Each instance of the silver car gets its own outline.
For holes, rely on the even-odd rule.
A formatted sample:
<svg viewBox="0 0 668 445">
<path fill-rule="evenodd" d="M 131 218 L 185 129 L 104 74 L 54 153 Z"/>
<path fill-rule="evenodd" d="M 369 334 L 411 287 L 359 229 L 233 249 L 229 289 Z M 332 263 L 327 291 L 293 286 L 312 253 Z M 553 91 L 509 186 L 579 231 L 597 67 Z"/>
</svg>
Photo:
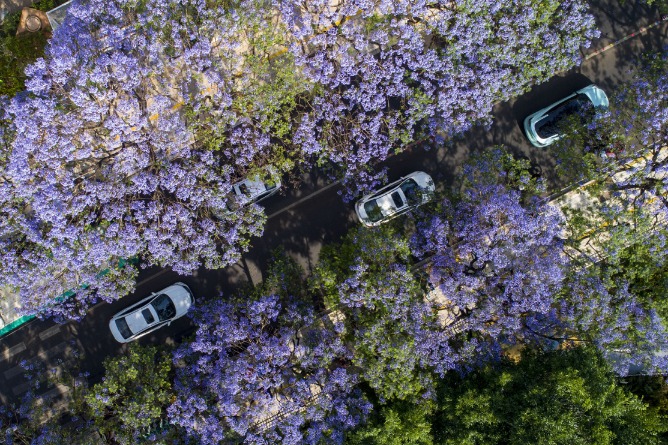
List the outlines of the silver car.
<svg viewBox="0 0 668 445">
<path fill-rule="evenodd" d="M 236 183 L 232 187 L 232 192 L 227 202 L 228 211 L 233 211 L 241 207 L 249 204 L 258 202 L 275 194 L 282 186 L 279 176 L 271 168 L 267 168 L 271 180 L 262 180 L 258 174 L 252 178 L 248 178 Z"/>
<path fill-rule="evenodd" d="M 158 329 L 185 315 L 194 303 L 194 298 L 188 286 L 181 282 L 177 282 L 162 290 L 147 297 L 113 316 L 109 323 L 110 330 L 117 341 L 123 343 L 127 343 Z"/>
<path fill-rule="evenodd" d="M 379 225 L 418 206 L 427 202 L 432 199 L 435 189 L 435 185 L 431 177 L 426 173 L 418 171 L 407 175 L 371 194 L 365 196 L 356 203 L 355 209 L 358 217 L 362 224 L 369 227 Z"/>
<path fill-rule="evenodd" d="M 565 119 L 578 113 L 586 107 L 591 105 L 595 108 L 606 108 L 610 105 L 605 92 L 595 85 L 592 84 L 577 91 L 553 104 L 534 113 L 525 118 L 524 123 L 524 129 L 527 137 L 533 146 L 540 147 L 545 147 L 553 143 L 562 136 L 559 125 Z"/>
</svg>

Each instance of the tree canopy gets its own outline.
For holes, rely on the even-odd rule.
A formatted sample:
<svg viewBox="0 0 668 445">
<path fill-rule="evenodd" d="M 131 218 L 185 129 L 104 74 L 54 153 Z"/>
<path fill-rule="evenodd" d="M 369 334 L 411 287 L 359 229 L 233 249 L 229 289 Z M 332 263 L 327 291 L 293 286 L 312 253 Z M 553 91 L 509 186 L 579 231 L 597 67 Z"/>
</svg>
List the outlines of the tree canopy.
<svg viewBox="0 0 668 445">
<path fill-rule="evenodd" d="M 492 104 L 527 90 L 528 86 L 578 62 L 579 48 L 596 35 L 593 19 L 579 1 L 524 1 L 501 5 L 497 2 L 399 2 L 346 0 L 335 5 L 323 0 L 265 2 L 260 0 L 163 2 L 94 0 L 73 3 L 46 48 L 45 56 L 27 68 L 26 92 L 15 96 L 6 107 L 11 126 L 9 143 L 3 147 L 2 242 L 2 277 L 19 290 L 26 312 L 80 316 L 96 299 L 113 300 L 129 292 L 136 272 L 134 265 L 101 277 L 98 272 L 114 267 L 120 258 L 140 257 L 140 266 L 159 265 L 187 275 L 200 267 L 217 268 L 236 262 L 254 237 L 262 233 L 265 216 L 254 204 L 228 213 L 227 204 L 233 183 L 272 164 L 280 174 L 299 166 L 328 165 L 345 178 L 350 195 L 373 185 L 378 176 L 372 167 L 420 136 L 463 131 L 478 121 L 489 121 Z M 54 297 L 85 284 L 66 306 L 49 304 Z"/>
<path fill-rule="evenodd" d="M 505 362 L 498 367 L 489 365 L 463 378 L 454 377 L 444 383 L 439 394 L 439 405 L 434 427 L 435 444 L 527 444 L 549 445 L 568 444 L 597 445 L 628 444 L 659 444 L 658 434 L 666 430 L 664 419 L 617 383 L 606 362 L 596 350 L 591 348 L 574 348 L 546 353 L 524 353 L 519 363 Z"/>
</svg>

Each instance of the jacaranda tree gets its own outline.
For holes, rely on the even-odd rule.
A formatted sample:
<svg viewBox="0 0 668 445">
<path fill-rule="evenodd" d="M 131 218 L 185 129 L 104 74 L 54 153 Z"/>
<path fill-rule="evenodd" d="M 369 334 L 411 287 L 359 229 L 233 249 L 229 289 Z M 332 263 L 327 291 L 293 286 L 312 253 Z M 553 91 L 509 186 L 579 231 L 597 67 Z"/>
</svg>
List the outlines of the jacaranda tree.
<svg viewBox="0 0 668 445">
<path fill-rule="evenodd" d="M 593 154 L 597 161 L 582 165 L 588 168 L 584 173 L 596 177 L 595 181 L 581 192 L 590 196 L 589 205 L 565 209 L 570 250 L 578 253 L 573 256 L 574 266 L 564 291 L 559 295 L 561 320 L 571 320 L 580 339 L 596 343 L 613 362 L 618 373 L 664 371 L 668 368 L 668 337 L 666 333 L 668 300 L 663 289 L 668 279 L 668 264 L 666 260 L 668 203 L 666 199 L 668 158 L 668 78 L 665 55 L 654 54 L 645 58 L 633 81 L 614 92 L 609 92 L 611 102 L 609 110 L 598 114 L 586 128 L 581 125 L 568 126 L 559 154 Z M 564 157 L 564 162 L 573 159 Z"/>
<path fill-rule="evenodd" d="M 225 440 L 236 440 L 251 444 L 282 443 L 286 444 L 319 443 L 323 440 L 341 444 L 343 432 L 359 423 L 371 408 L 356 387 L 357 377 L 349 371 L 350 352 L 338 336 L 340 324 L 332 325 L 290 302 L 281 302 L 278 296 L 268 296 L 252 301 L 246 300 L 235 303 L 213 301 L 194 311 L 194 321 L 199 327 L 192 341 L 184 344 L 173 354 L 178 373 L 175 384 L 176 400 L 168 410 L 170 422 L 183 428 L 200 443 L 213 445 Z"/>
<path fill-rule="evenodd" d="M 431 306 L 424 301 L 424 291 L 411 272 L 404 267 L 397 265 L 382 273 L 370 273 L 367 266 L 361 262 L 353 266 L 353 274 L 340 285 L 339 298 L 340 310 L 346 315 L 347 337 L 354 348 L 353 362 L 359 369 L 360 375 L 375 391 L 382 401 L 392 399 L 415 400 L 432 395 L 434 372 L 442 374 L 455 367 L 456 355 L 448 343 L 450 336 L 448 332 L 442 329 Z"/>
<path fill-rule="evenodd" d="M 296 64 L 310 80 L 323 87 L 326 94 L 315 97 L 301 117 L 294 138 L 305 153 L 336 162 L 347 170 L 352 187 L 361 187 L 358 171 L 385 158 L 416 138 L 434 133 L 437 129 L 448 134 L 464 131 L 477 122 L 489 120 L 493 104 L 522 93 L 534 82 L 541 82 L 558 72 L 579 63 L 581 47 L 597 34 L 592 16 L 587 13 L 585 4 L 579 1 L 558 1 L 538 2 L 531 0 L 504 2 L 481 0 L 467 2 L 443 0 L 431 1 L 346 0 L 338 2 L 326 0 L 276 0 L 275 4 L 295 40 L 290 46 Z"/>
<path fill-rule="evenodd" d="M 13 241 L 3 252 L 3 280 L 20 289 L 26 311 L 78 315 L 94 300 L 118 298 L 131 288 L 136 268 L 113 269 L 120 258 L 141 257 L 141 264 L 165 266 L 186 274 L 200 267 L 218 268 L 238 260 L 252 236 L 261 234 L 265 216 L 259 208 L 250 206 L 228 214 L 225 199 L 235 181 L 272 163 L 282 172 L 300 162 L 331 161 L 351 171 L 383 159 L 419 134 L 434 132 L 428 121 L 449 133 L 465 130 L 471 123 L 488 117 L 493 103 L 525 90 L 527 86 L 577 62 L 579 47 L 594 36 L 593 21 L 578 2 L 542 2 L 539 7 L 529 0 L 507 3 L 345 1 L 335 5 L 325 0 L 214 2 L 196 0 L 174 3 L 123 0 L 111 1 L 73 2 L 63 25 L 56 30 L 44 57 L 27 69 L 26 94 L 17 95 L 7 107 L 15 127 L 4 173 L 12 183 L 11 201 L 18 214 Z M 53 296 L 86 283 L 66 307 L 49 305 Z M 110 268 L 116 271 L 101 278 L 97 273 Z"/>
<path fill-rule="evenodd" d="M 556 208 L 533 201 L 526 205 L 521 205 L 519 191 L 506 189 L 502 185 L 477 187 L 467 190 L 462 200 L 454 205 L 447 200 L 442 203 L 442 210 L 425 223 L 420 223 L 414 241 L 416 252 L 421 256 L 430 258 L 430 282 L 458 307 L 472 309 L 466 320 L 466 328 L 471 336 L 468 345 L 471 354 L 484 356 L 497 353 L 501 342 L 513 343 L 525 339 L 527 334 L 526 323 L 540 314 L 550 313 L 556 292 L 561 288 L 567 260 L 562 253 L 561 226 L 564 218 Z"/>
<path fill-rule="evenodd" d="M 438 325 L 436 311 L 425 299 L 425 286 L 409 268 L 411 258 L 408 240 L 391 223 L 377 228 L 361 228 L 351 231 L 342 242 L 324 249 L 312 280 L 312 287 L 322 294 L 328 305 L 344 315 L 344 337 L 354 350 L 353 362 L 361 377 L 372 389 L 381 402 L 393 400 L 420 400 L 433 394 L 434 373 L 443 374 L 454 366 L 456 358 L 448 342 L 450 334 Z"/>
<path fill-rule="evenodd" d="M 465 165 L 450 197 L 442 202 L 437 212 L 418 224 L 412 243 L 414 254 L 426 261 L 430 282 L 449 305 L 460 309 L 459 334 L 454 340 L 457 364 L 464 369 L 499 357 L 504 346 L 535 343 L 542 347 L 554 340 L 555 326 L 554 302 L 568 270 L 568 258 L 563 252 L 563 216 L 557 208 L 545 203 L 538 197 L 546 190 L 540 169 L 528 159 L 516 157 L 503 147 L 493 147 L 472 157 Z"/>
<path fill-rule="evenodd" d="M 233 135 L 247 132 L 246 106 L 234 108 L 234 79 L 217 77 L 216 73 L 227 73 L 223 64 L 236 59 L 242 40 L 230 41 L 225 32 L 235 34 L 234 29 L 220 29 L 218 19 L 233 23 L 234 12 L 221 5 L 208 6 L 198 1 L 179 4 L 156 2 L 91 2 L 74 3 L 47 48 L 47 55 L 28 69 L 27 94 L 17 96 L 7 108 L 15 126 L 4 173 L 13 187 L 7 199 L 19 210 L 13 236 L 3 253 L 4 280 L 20 289 L 26 311 L 78 315 L 95 299 L 111 300 L 127 293 L 137 272 L 132 265 L 121 270 L 114 268 L 120 258 L 141 257 L 142 263 L 168 267 L 185 274 L 199 267 L 218 268 L 236 261 L 252 236 L 261 234 L 264 220 L 263 212 L 253 204 L 229 213 L 226 204 L 233 183 L 267 160 L 267 147 Z M 216 119 L 234 125 L 223 149 L 216 153 L 195 139 L 201 129 L 188 122 L 197 105 L 210 101 L 218 103 Z M 51 305 L 53 298 L 86 283 L 66 305 Z M 255 126 L 266 134 L 251 137 L 260 140 L 272 129 L 271 125 Z M 184 102 L 190 103 L 191 112 L 179 109 Z M 113 271 L 101 277 L 98 273 L 106 269 Z"/>
</svg>

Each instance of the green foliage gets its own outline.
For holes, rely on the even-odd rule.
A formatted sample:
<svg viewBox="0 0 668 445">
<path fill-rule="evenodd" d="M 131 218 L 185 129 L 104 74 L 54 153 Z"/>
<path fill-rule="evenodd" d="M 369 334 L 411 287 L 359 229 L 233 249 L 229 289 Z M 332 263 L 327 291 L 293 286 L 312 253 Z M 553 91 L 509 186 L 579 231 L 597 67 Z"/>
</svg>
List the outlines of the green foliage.
<svg viewBox="0 0 668 445">
<path fill-rule="evenodd" d="M 144 347 L 132 342 L 124 354 L 104 360 L 105 373 L 101 382 L 89 387 L 80 368 L 83 363 L 79 360 L 61 363 L 60 370 L 55 368 L 49 371 L 39 368 L 33 369 L 33 382 L 41 381 L 36 389 L 43 385 L 56 385 L 67 388 L 66 395 L 67 411 L 36 398 L 28 399 L 20 410 L 5 410 L 2 414 L 16 412 L 14 439 L 19 444 L 35 443 L 93 445 L 105 444 L 124 445 L 135 445 L 156 426 L 157 421 L 165 418 L 165 410 L 173 400 L 172 385 L 172 363 L 171 356 L 155 347 Z M 182 440 L 178 429 L 171 427 L 161 435 L 171 437 L 175 440 Z M 0 414 L 0 427 L 4 426 L 3 420 Z"/>
<path fill-rule="evenodd" d="M 327 304 L 332 306 L 337 304 L 338 284 L 344 280 L 353 273 L 350 268 L 359 260 L 369 266 L 368 272 L 371 276 L 378 272 L 385 272 L 388 266 L 395 263 L 409 264 L 411 252 L 408 241 L 392 223 L 373 228 L 369 228 L 358 226 L 349 232 L 340 243 L 334 243 L 324 246 L 320 253 L 319 261 L 310 279 L 310 287 L 324 296 Z"/>
<path fill-rule="evenodd" d="M 435 317 L 431 311 L 418 312 L 415 308 L 423 306 L 424 285 L 406 267 L 411 261 L 408 241 L 394 224 L 386 224 L 375 228 L 358 227 L 349 232 L 340 243 L 324 247 L 310 282 L 312 289 L 321 294 L 327 307 L 341 310 L 345 316 L 345 342 L 354 348 L 353 364 L 361 370 L 363 378 L 383 400 L 414 400 L 434 386 L 431 371 L 425 369 L 416 351 L 418 347 L 412 323 L 419 325 Z"/>
<path fill-rule="evenodd" d="M 620 199 L 614 192 L 614 187 L 604 180 L 590 183 L 583 191 L 590 200 L 589 205 L 584 205 L 585 200 L 579 200 L 579 209 L 564 208 L 569 236 L 568 245 L 580 251 L 583 243 L 597 252 L 597 266 L 588 266 L 591 260 L 589 254 L 581 258 L 575 258 L 574 262 L 581 262 L 589 268 L 589 273 L 596 273 L 613 288 L 615 282 L 628 282 L 630 291 L 644 307 L 656 309 L 664 321 L 668 321 L 668 299 L 665 291 L 668 287 L 668 265 L 664 251 L 668 234 L 668 230 L 664 224 L 658 221 L 655 215 L 649 214 L 643 205 L 636 206 L 634 200 Z"/>
<path fill-rule="evenodd" d="M 656 5 L 656 6 L 661 14 L 667 14 L 668 12 L 668 0 L 643 0 L 646 4 L 651 6 Z M 623 4 L 625 0 L 621 0 Z"/>
<path fill-rule="evenodd" d="M 106 359 L 104 363 L 105 369 L 104 381 L 93 386 L 85 396 L 86 410 L 99 430 L 103 435 L 112 437 L 120 443 L 135 443 L 139 435 L 144 433 L 158 420 L 164 415 L 164 411 L 172 399 L 171 379 L 172 363 L 169 355 L 159 352 L 156 347 L 143 347 L 136 343 L 131 343 L 126 354 Z"/>
<path fill-rule="evenodd" d="M 67 2 L 69 0 L 38 0 L 31 5 L 32 8 L 40 10 L 45 12 L 55 8 Z"/>
<path fill-rule="evenodd" d="M 558 181 L 557 187 L 564 187 L 577 182 L 590 180 L 595 177 L 600 166 L 600 161 L 593 152 L 583 152 L 583 147 L 587 146 L 589 135 L 584 128 L 576 127 L 567 129 L 565 137 L 555 142 L 550 148 L 554 152 L 557 163 L 555 170 Z"/>
<path fill-rule="evenodd" d="M 662 318 L 665 325 L 668 329 L 668 263 L 665 256 L 655 248 L 660 242 L 656 238 L 664 239 L 668 234 L 665 228 L 656 228 L 656 231 L 639 238 L 640 242 L 621 247 L 617 256 L 606 259 L 606 267 L 614 277 L 627 280 L 630 284 L 629 289 L 645 306 L 655 309 Z"/>
<path fill-rule="evenodd" d="M 425 317 L 424 313 L 417 314 L 410 311 L 411 303 L 421 305 L 424 291 L 420 284 L 410 272 L 398 273 L 385 272 L 364 277 L 362 294 L 368 299 L 360 309 L 346 308 L 347 339 L 354 347 L 353 363 L 362 370 L 363 377 L 383 400 L 398 400 L 413 401 L 420 400 L 424 393 L 432 390 L 434 386 L 432 372 L 423 368 L 422 364 L 417 361 L 418 356 L 415 333 L 408 329 L 399 318 L 416 317 Z M 389 297 L 386 301 L 376 301 L 371 298 L 374 294 L 378 295 L 383 294 Z"/>
<path fill-rule="evenodd" d="M 17 36 L 9 35 L 11 36 L 0 37 L 0 95 L 13 96 L 24 89 L 25 76 L 24 71 L 28 65 L 44 55 L 44 49 L 46 45 L 47 39 L 43 33 L 34 33 Z"/>
<path fill-rule="evenodd" d="M 268 295 L 278 295 L 282 297 L 296 297 L 307 298 L 307 288 L 305 284 L 304 271 L 300 265 L 282 249 L 280 248 L 274 250 L 266 273 L 262 283 L 253 289 L 252 293 L 257 299 Z"/>
<path fill-rule="evenodd" d="M 44 55 L 44 50 L 48 40 L 46 35 L 42 32 L 26 34 L 15 36 L 21 15 L 20 11 L 7 15 L 0 25 L 0 95 L 13 96 L 24 89 L 25 76 L 24 71 L 26 67 Z M 32 8 L 44 11 L 50 10 L 66 2 L 68 0 L 39 0 L 31 5 Z"/>
<path fill-rule="evenodd" d="M 430 417 L 436 405 L 431 401 L 426 399 L 417 404 L 401 401 L 388 404 L 375 411 L 367 423 L 361 427 L 348 434 L 345 441 L 346 445 L 430 445 L 434 443 L 431 432 L 432 421 Z"/>
<path fill-rule="evenodd" d="M 566 444 L 579 445 L 647 445 L 659 443 L 658 435 L 668 427 L 657 411 L 648 407 L 635 396 L 618 385 L 604 360 L 593 348 L 575 348 L 544 353 L 525 353 L 519 363 L 503 362 L 497 368 L 489 365 L 464 378 L 455 376 L 444 382 L 439 394 L 439 407 L 436 416 L 435 434 L 438 444 L 487 445 L 501 444 L 552 445 Z"/>
<path fill-rule="evenodd" d="M 668 416 L 668 377 L 664 376 L 645 376 L 642 375 L 638 376 L 626 377 L 624 380 L 628 389 L 635 394 L 652 407 L 656 408 L 661 415 Z M 668 443 L 668 436 L 666 438 Z"/>
</svg>

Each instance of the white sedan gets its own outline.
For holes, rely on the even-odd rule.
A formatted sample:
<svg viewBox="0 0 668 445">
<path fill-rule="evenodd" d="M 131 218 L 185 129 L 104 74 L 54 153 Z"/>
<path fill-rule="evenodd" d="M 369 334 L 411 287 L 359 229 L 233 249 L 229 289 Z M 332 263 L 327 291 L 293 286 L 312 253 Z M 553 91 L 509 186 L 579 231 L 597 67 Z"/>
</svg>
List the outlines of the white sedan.
<svg viewBox="0 0 668 445">
<path fill-rule="evenodd" d="M 435 185 L 431 177 L 427 173 L 416 171 L 390 184 L 371 194 L 365 196 L 356 204 L 355 209 L 359 219 L 366 227 L 377 226 L 420 205 L 425 203 L 432 199 L 435 189 Z"/>
<path fill-rule="evenodd" d="M 188 286 L 181 282 L 177 282 L 162 290 L 147 297 L 113 316 L 109 324 L 110 329 L 114 337 L 118 342 L 127 343 L 167 325 L 186 314 L 195 301 Z"/>
<path fill-rule="evenodd" d="M 570 116 L 575 115 L 588 107 L 599 108 L 605 109 L 609 106 L 609 102 L 605 92 L 595 85 L 592 84 L 577 91 L 545 108 L 539 110 L 525 118 L 524 123 L 525 132 L 527 137 L 532 144 L 537 147 L 545 147 L 553 143 L 562 136 L 560 126 L 562 122 Z"/>
</svg>

